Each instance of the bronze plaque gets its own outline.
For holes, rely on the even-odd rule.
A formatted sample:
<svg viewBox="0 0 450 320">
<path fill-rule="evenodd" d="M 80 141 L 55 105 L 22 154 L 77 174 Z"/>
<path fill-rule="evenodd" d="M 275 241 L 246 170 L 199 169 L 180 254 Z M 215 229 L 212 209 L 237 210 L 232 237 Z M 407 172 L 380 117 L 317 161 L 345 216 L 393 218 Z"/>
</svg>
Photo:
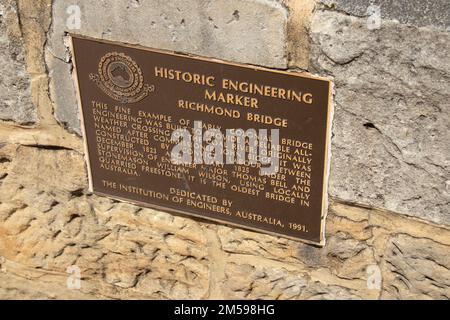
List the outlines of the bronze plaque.
<svg viewBox="0 0 450 320">
<path fill-rule="evenodd" d="M 327 206 L 327 181 L 332 107 L 331 100 L 332 85 L 329 80 L 311 75 L 287 72 L 158 50 L 72 35 L 72 48 L 84 134 L 91 192 L 144 206 L 182 214 L 186 214 L 320 245 L 324 245 L 324 225 Z M 174 130 L 193 134 L 180 151 L 192 147 L 189 155 L 190 163 L 176 162 L 172 156 L 176 145 L 180 146 L 184 138 L 174 139 Z M 243 136 L 244 147 L 238 145 L 238 135 L 243 132 L 257 133 L 257 153 L 250 154 L 251 135 Z M 235 145 L 226 150 L 228 140 L 221 142 L 228 132 L 234 133 Z M 232 156 L 243 150 L 246 160 L 233 162 Z M 276 170 L 263 174 L 263 169 L 270 166 Z M 207 162 L 207 155 L 213 156 L 213 162 Z M 206 137 L 207 132 L 214 132 L 215 136 Z M 266 154 L 262 146 L 262 142 L 267 143 Z"/>
</svg>

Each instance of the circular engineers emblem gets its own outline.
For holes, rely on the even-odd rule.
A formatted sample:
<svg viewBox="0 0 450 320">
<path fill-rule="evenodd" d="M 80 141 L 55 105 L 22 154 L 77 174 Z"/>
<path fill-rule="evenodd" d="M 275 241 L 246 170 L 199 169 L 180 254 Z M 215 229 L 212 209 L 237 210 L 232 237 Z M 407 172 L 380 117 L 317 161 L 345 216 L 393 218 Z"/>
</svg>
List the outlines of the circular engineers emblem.
<svg viewBox="0 0 450 320">
<path fill-rule="evenodd" d="M 103 56 L 100 60 L 98 67 L 98 74 L 90 74 L 90 79 L 96 83 L 102 91 L 115 100 L 124 103 L 131 103 L 139 101 L 146 97 L 149 93 L 154 91 L 154 87 L 144 83 L 144 78 L 141 70 L 135 61 L 124 53 L 110 52 Z"/>
</svg>

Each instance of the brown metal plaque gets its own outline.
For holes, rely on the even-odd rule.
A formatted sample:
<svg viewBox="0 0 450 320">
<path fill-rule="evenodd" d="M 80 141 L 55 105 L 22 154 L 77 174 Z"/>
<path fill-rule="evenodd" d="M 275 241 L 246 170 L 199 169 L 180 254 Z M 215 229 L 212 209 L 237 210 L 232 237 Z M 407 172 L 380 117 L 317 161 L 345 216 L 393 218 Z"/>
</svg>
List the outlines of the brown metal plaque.
<svg viewBox="0 0 450 320">
<path fill-rule="evenodd" d="M 331 100 L 332 84 L 328 79 L 312 76 L 220 61 L 72 35 L 72 50 L 75 67 L 74 71 L 81 111 L 91 192 L 148 207 L 205 218 L 236 226 L 301 240 L 320 245 L 324 245 L 324 225 L 327 206 L 327 184 L 331 118 L 332 111 Z M 277 172 L 270 175 L 261 175 L 260 165 L 248 162 L 241 163 L 209 164 L 197 162 L 190 165 L 173 163 L 170 152 L 177 143 L 171 141 L 173 130 L 183 128 L 193 131 L 194 123 L 201 123 L 201 131 L 213 128 L 225 133 L 227 129 L 279 130 L 279 166 Z M 206 147 L 208 140 L 204 140 L 201 147 Z"/>
</svg>

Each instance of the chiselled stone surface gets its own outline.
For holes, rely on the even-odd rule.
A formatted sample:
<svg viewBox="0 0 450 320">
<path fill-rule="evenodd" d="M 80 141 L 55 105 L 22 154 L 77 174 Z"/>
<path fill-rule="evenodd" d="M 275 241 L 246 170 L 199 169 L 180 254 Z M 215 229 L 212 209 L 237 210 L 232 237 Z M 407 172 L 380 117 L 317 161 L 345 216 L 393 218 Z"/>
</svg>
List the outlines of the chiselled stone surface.
<svg viewBox="0 0 450 320">
<path fill-rule="evenodd" d="M 287 270 L 282 267 L 264 267 L 247 263 L 243 264 L 234 262 L 227 265 L 224 292 L 225 298 L 230 299 L 303 299 L 362 299 L 363 297 L 370 298 L 366 295 L 358 295 L 358 288 L 350 288 L 343 286 L 325 283 L 316 279 L 311 279 L 310 273 L 296 270 Z"/>
<path fill-rule="evenodd" d="M 422 298 L 448 299 L 450 262 L 446 253 L 450 245 L 450 229 L 388 212 L 332 203 L 327 223 L 327 243 L 324 249 L 281 238 L 155 211 L 88 194 L 85 168 L 82 155 L 74 151 L 57 147 L 27 146 L 3 144 L 0 149 L 0 298 L 68 298 L 122 298 L 161 298 L 182 299 L 203 298 L 288 299 L 333 299 Z M 67 283 L 70 275 L 66 271 L 72 265 L 80 269 L 81 289 L 69 289 Z M 379 287 L 369 287 L 368 282 L 371 275 L 368 268 L 377 268 L 380 276 Z"/>
<path fill-rule="evenodd" d="M 327 232 L 328 241 L 325 247 L 321 249 L 279 238 L 259 235 L 253 232 L 223 227 L 218 233 L 223 248 L 229 255 L 224 280 L 224 295 L 228 298 L 247 298 L 270 299 L 276 298 L 299 299 L 448 299 L 450 291 L 448 283 L 450 266 L 450 262 L 445 252 L 450 246 L 450 230 L 389 213 L 338 204 L 333 204 L 330 209 Z M 371 281 L 375 271 L 379 273 L 378 286 L 373 286 Z"/>
<path fill-rule="evenodd" d="M 67 274 L 63 273 L 60 274 L 56 273 L 37 272 L 31 268 L 24 268 L 21 266 L 13 263 L 5 262 L 3 271 L 0 271 L 0 297 L 5 300 L 22 299 L 26 298 L 32 300 L 56 299 L 63 297 L 66 299 L 78 299 L 89 300 L 97 298 L 94 294 L 85 294 L 79 290 L 68 290 L 66 284 L 67 278 Z M 14 268 L 14 273 L 8 272 L 8 268 Z"/>
<path fill-rule="evenodd" d="M 68 267 L 74 265 L 80 268 L 83 279 L 82 293 L 98 293 L 110 297 L 129 297 L 136 296 L 156 298 L 201 298 L 205 296 L 208 286 L 208 261 L 206 245 L 198 224 L 193 221 L 97 197 L 84 195 L 83 191 L 86 185 L 83 157 L 73 151 L 45 149 L 9 145 L 1 149 L 0 224 L 0 256 L 35 269 L 45 270 L 64 274 Z M 60 277 L 61 284 L 65 285 L 66 277 Z M 101 280 L 101 286 L 94 285 L 93 281 Z M 64 292 L 48 293 L 65 296 Z"/>
<path fill-rule="evenodd" d="M 81 134 L 81 129 L 78 114 L 78 109 L 75 86 L 71 76 L 72 72 L 72 64 L 56 58 L 47 53 L 47 62 L 50 80 L 49 93 L 55 109 L 55 117 L 63 126 L 71 131 Z"/>
<path fill-rule="evenodd" d="M 384 20 L 380 30 L 367 30 L 365 17 L 357 18 L 344 14 L 361 15 L 352 5 L 363 1 L 332 1 L 339 4 L 331 11 L 316 11 L 311 28 L 311 71 L 336 78 L 336 96 L 331 185 L 332 200 L 327 219 L 325 247 L 321 248 L 282 238 L 138 207 L 88 193 L 86 172 L 80 139 L 61 135 L 54 128 L 14 129 L 7 125 L 0 127 L 0 264 L 0 299 L 102 299 L 194 299 L 198 298 L 273 299 L 450 299 L 450 249 L 449 208 L 450 187 L 449 164 L 449 62 L 446 55 L 449 50 L 449 34 L 432 28 L 416 28 Z M 79 130 L 72 80 L 70 76 L 71 65 L 64 41 L 68 5 L 79 3 L 82 13 L 81 30 L 75 32 L 93 36 L 283 68 L 288 64 L 285 54 L 286 1 L 256 0 L 234 1 L 100 1 L 94 2 L 54 0 L 52 28 L 47 41 L 46 62 L 51 82 L 50 89 L 57 119 L 72 131 Z M 17 64 L 11 77 L 0 77 L 0 81 L 9 81 L 18 75 L 27 79 L 23 58 L 22 37 L 27 44 L 28 70 L 33 76 L 33 99 L 40 101 L 47 93 L 47 77 L 41 50 L 48 21 L 49 0 L 30 3 L 19 0 L 22 26 L 21 32 L 14 1 L 0 0 L 0 58 Z M 404 14 L 385 17 L 414 25 L 431 24 L 440 28 L 440 19 L 433 7 L 421 20 L 409 14 L 407 6 Z M 69 288 L 71 275 L 66 269 L 72 266 L 80 269 L 81 288 Z M 14 94 L 15 99 L 24 99 L 29 93 L 29 85 Z M 32 118 L 8 119 L 22 123 L 34 122 L 37 115 L 32 108 Z M 106 8 L 115 13 L 98 20 L 98 13 Z M 292 66 L 308 66 L 298 57 L 291 61 Z M 393 210 L 370 209 L 356 203 Z M 39 9 L 45 17 L 36 16 L 33 6 Z M 384 5 L 396 6 L 394 2 L 383 1 Z M 413 20 L 402 20 L 408 13 Z M 13 116 L 22 117 L 18 108 Z M 53 118 L 51 108 L 46 111 Z"/>
<path fill-rule="evenodd" d="M 230 254 L 230 264 L 227 268 L 226 279 L 227 287 L 225 293 L 228 298 L 247 298 L 270 299 L 278 298 L 287 299 L 348 299 L 377 298 L 380 292 L 376 290 L 372 290 L 367 287 L 367 267 L 377 263 L 374 258 L 373 251 L 368 242 L 372 235 L 362 236 L 355 231 L 361 232 L 367 225 L 367 221 L 360 222 L 349 219 L 342 219 L 332 216 L 328 223 L 332 225 L 331 231 L 328 235 L 327 245 L 323 248 L 319 248 L 289 240 L 273 237 L 263 236 L 252 232 L 224 227 L 218 233 L 224 250 Z M 247 278 L 247 282 L 240 280 L 239 274 Z M 269 260 L 258 259 L 262 256 Z"/>
<path fill-rule="evenodd" d="M 385 290 L 383 291 L 382 298 L 387 299 L 450 299 L 450 259 L 447 246 L 426 238 L 416 238 L 409 235 L 398 234 L 390 238 L 388 244 L 384 253 L 385 259 L 383 266 L 385 277 L 383 284 Z"/>
<path fill-rule="evenodd" d="M 248 0 L 244 1 L 230 0 L 211 1 L 193 0 L 187 1 L 183 0 L 171 1 L 156 0 L 150 1 L 109 0 L 105 1 L 90 1 L 56 0 L 53 4 L 53 19 L 47 46 L 47 63 L 50 67 L 51 84 L 51 96 L 55 104 L 55 115 L 59 121 L 64 123 L 72 130 L 79 131 L 76 100 L 70 73 L 70 67 L 61 65 L 70 61 L 64 41 L 65 32 L 72 32 L 97 38 L 142 45 L 155 48 L 172 50 L 246 63 L 282 68 L 287 67 L 286 46 L 286 28 L 288 16 L 287 10 L 278 2 L 269 0 Z M 67 7 L 78 5 L 81 11 L 81 29 L 71 30 L 67 24 Z M 106 12 L 110 13 L 99 18 L 99 12 Z"/>
<path fill-rule="evenodd" d="M 433 26 L 442 29 L 450 30 L 450 2 L 447 0 L 435 0 L 431 1 L 415 0 L 373 0 L 369 1 L 365 0 L 320 0 L 319 2 L 330 8 L 348 13 L 355 16 L 368 16 L 370 13 L 369 6 L 379 6 L 382 19 L 397 20 L 402 23 L 418 26 Z"/>
<path fill-rule="evenodd" d="M 387 22 L 378 30 L 367 30 L 365 20 L 330 11 L 318 11 L 313 18 L 311 30 L 312 42 L 311 64 L 314 72 L 331 75 L 335 80 L 335 115 L 333 124 L 332 161 L 330 184 L 330 195 L 349 201 L 362 203 L 420 217 L 439 223 L 450 224 L 450 193 L 449 189 L 450 171 L 450 122 L 450 93 L 448 89 L 450 78 L 450 61 L 446 53 L 450 51 L 450 35 L 445 32 L 439 32 L 424 28 L 408 27 L 397 23 Z"/>
<path fill-rule="evenodd" d="M 13 121 L 19 124 L 32 124 L 36 122 L 37 118 L 37 112 L 31 100 L 31 87 L 29 74 L 27 72 L 25 62 L 25 51 L 19 21 L 16 2 L 12 0 L 0 0 L 0 98 L 0 119 L 9 121 Z"/>
</svg>

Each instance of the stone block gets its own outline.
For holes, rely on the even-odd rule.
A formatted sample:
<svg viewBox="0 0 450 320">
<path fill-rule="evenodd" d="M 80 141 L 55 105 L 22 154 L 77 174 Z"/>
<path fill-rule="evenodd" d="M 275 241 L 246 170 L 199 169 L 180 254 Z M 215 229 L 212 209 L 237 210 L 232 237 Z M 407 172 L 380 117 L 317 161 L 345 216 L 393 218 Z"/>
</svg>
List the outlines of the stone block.
<svg viewBox="0 0 450 320">
<path fill-rule="evenodd" d="M 450 193 L 449 189 L 450 173 L 450 94 L 448 87 L 450 76 L 450 61 L 447 54 L 450 50 L 450 37 L 448 33 L 426 28 L 416 28 L 392 22 L 383 24 L 379 30 L 368 30 L 365 19 L 357 18 L 333 11 L 318 11 L 313 18 L 311 29 L 312 44 L 311 63 L 314 72 L 335 77 L 335 115 L 333 123 L 332 160 L 329 192 L 332 196 L 343 200 L 382 208 L 445 224 L 450 224 Z"/>
<path fill-rule="evenodd" d="M 424 0 L 373 0 L 369 1 L 365 0 L 321 0 L 320 2 L 329 8 L 333 8 L 338 11 L 343 11 L 351 15 L 360 17 L 369 15 L 368 9 L 370 5 L 374 5 L 379 7 L 382 19 L 391 20 L 396 20 L 401 23 L 413 25 L 421 27 L 424 26 L 432 26 L 439 29 L 444 29 L 449 31 L 450 25 L 450 2 L 446 0 L 422 1 Z"/>
<path fill-rule="evenodd" d="M 286 35 L 288 13 L 285 7 L 277 1 L 263 0 L 248 0 L 244 1 L 232 0 L 209 1 L 199 0 L 178 0 L 174 1 L 154 0 L 150 1 L 110 0 L 105 1 L 57 0 L 53 4 L 52 26 L 48 36 L 47 51 L 47 63 L 50 67 L 51 78 L 50 87 L 52 99 L 55 103 L 55 115 L 60 122 L 64 123 L 73 131 L 79 132 L 78 112 L 69 67 L 61 66 L 61 63 L 70 63 L 64 39 L 69 32 L 98 38 L 199 55 L 239 62 L 279 68 L 287 68 Z M 66 22 L 72 16 L 66 12 L 70 6 L 78 6 L 80 10 L 80 29 L 70 29 L 71 25 Z"/>
<path fill-rule="evenodd" d="M 15 1 L 7 0 L 0 0 L 0 103 L 0 120 L 12 121 L 22 125 L 34 124 L 37 120 L 37 111 L 31 100 L 31 80 L 26 68 L 25 59 L 25 50 L 17 10 L 17 6 Z"/>
</svg>

